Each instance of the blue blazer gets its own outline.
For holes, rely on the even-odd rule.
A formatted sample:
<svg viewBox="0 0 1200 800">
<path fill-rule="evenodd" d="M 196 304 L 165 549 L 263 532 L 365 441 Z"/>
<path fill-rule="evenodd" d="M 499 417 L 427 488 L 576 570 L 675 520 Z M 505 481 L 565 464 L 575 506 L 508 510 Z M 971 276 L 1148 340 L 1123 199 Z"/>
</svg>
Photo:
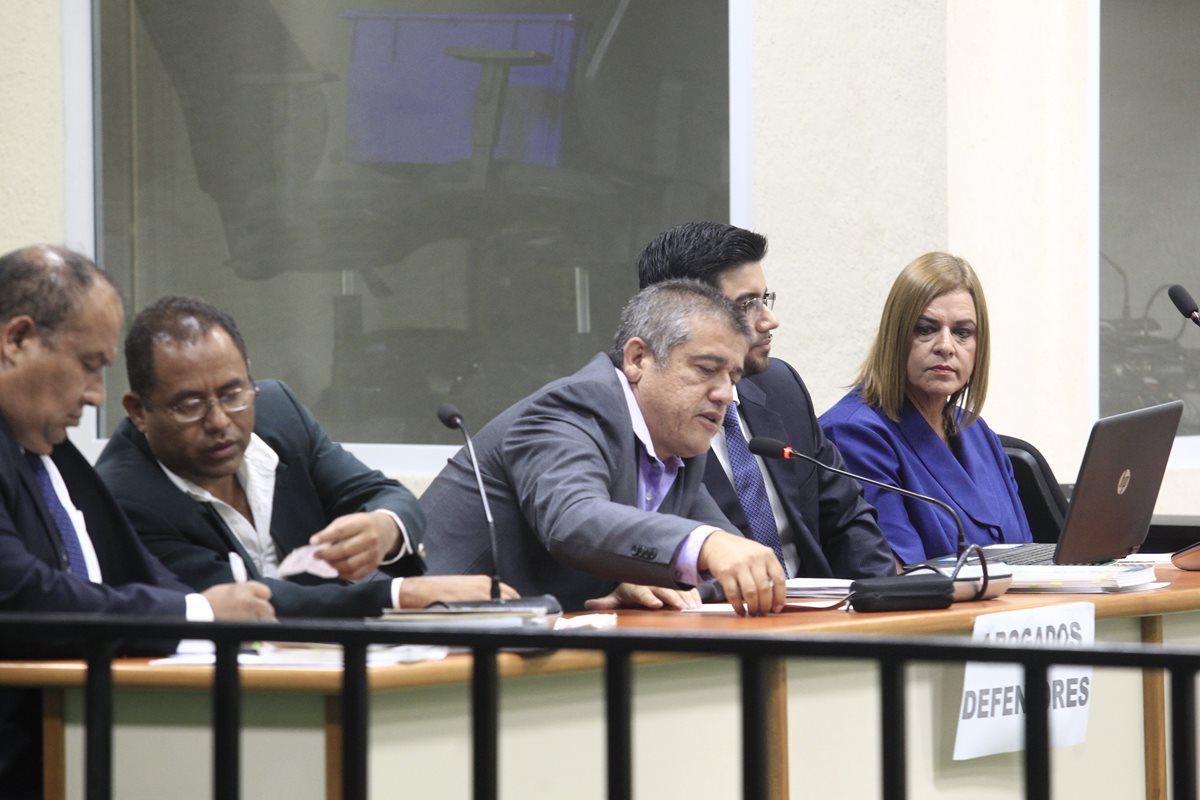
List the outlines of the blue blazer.
<svg viewBox="0 0 1200 800">
<path fill-rule="evenodd" d="M 820 418 L 828 437 L 836 443 L 851 471 L 942 500 L 956 510 L 962 520 L 968 544 L 1025 543 L 1032 539 L 1009 460 L 999 440 L 981 418 L 960 432 L 949 448 L 907 400 L 896 424 L 880 410 L 866 405 L 855 388 Z M 905 564 L 956 552 L 958 535 L 953 520 L 939 507 L 864 484 L 865 497 L 878 509 L 880 525 L 893 549 Z"/>
</svg>

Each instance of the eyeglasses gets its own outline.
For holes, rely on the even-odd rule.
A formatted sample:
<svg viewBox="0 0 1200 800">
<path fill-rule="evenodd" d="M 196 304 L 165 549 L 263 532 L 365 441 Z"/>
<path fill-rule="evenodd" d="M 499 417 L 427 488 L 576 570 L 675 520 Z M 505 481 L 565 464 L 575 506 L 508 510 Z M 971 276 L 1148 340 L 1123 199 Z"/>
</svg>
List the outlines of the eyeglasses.
<svg viewBox="0 0 1200 800">
<path fill-rule="evenodd" d="M 773 309 L 776 297 L 776 292 L 765 292 L 761 297 L 757 296 L 738 302 L 737 305 L 743 314 L 760 313 L 764 308 L 769 310 Z"/>
<path fill-rule="evenodd" d="M 253 383 L 249 386 L 238 386 L 213 399 L 194 397 L 187 398 L 165 408 L 178 423 L 187 425 L 198 422 L 206 418 L 212 407 L 219 404 L 225 414 L 231 415 L 245 411 L 253 405 L 260 389 Z"/>
</svg>

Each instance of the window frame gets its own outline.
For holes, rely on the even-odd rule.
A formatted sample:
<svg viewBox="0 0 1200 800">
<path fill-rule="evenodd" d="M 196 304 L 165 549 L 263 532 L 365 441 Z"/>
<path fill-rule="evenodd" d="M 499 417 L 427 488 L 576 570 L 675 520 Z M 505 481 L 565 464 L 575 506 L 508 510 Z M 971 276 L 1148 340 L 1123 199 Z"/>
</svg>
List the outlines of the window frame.
<svg viewBox="0 0 1200 800">
<path fill-rule="evenodd" d="M 71 247 L 94 258 L 101 248 L 97 223 L 98 189 L 102 180 L 97 135 L 99 115 L 95 99 L 98 84 L 93 71 L 94 53 L 98 48 L 98 26 L 93 25 L 99 4 L 91 0 L 61 0 L 63 53 L 65 242 Z M 751 176 L 751 99 L 752 16 L 750 3 L 729 0 L 730 152 L 730 216 L 733 224 L 749 228 L 752 195 Z M 343 442 L 344 447 L 369 466 L 393 475 L 433 477 L 457 450 L 459 445 L 391 444 L 367 442 Z M 94 463 L 108 440 L 101 435 L 99 414 L 96 408 L 86 407 L 80 425 L 70 431 L 71 441 Z M 487 420 L 471 421 L 474 430 Z"/>
</svg>

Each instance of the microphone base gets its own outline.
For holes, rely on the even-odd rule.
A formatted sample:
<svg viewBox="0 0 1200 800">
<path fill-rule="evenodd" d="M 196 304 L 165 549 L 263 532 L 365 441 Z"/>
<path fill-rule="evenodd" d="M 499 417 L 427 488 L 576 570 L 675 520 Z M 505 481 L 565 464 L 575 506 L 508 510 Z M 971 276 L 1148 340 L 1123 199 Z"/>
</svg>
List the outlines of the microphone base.
<svg viewBox="0 0 1200 800">
<path fill-rule="evenodd" d="M 552 595 L 545 594 L 537 596 L 525 597 L 509 600 L 499 599 L 475 601 L 435 602 L 428 608 L 444 608 L 464 612 L 474 611 L 485 612 L 498 612 L 525 613 L 531 615 L 559 616 L 562 612 L 561 603 Z"/>
<path fill-rule="evenodd" d="M 494 628 L 523 627 L 552 628 L 562 612 L 561 605 L 557 599 L 550 594 L 509 600 L 497 600 L 436 602 L 423 609 L 386 609 L 378 622 L 385 625 L 400 623 L 408 625 L 446 625 Z"/>
</svg>

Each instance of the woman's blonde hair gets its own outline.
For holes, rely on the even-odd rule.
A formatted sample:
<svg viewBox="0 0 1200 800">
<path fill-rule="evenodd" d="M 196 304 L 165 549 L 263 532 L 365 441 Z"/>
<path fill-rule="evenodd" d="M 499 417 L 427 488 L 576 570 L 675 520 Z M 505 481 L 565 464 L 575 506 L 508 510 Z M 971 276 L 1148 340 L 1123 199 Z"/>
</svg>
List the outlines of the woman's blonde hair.
<svg viewBox="0 0 1200 800">
<path fill-rule="evenodd" d="M 942 413 L 945 436 L 953 436 L 960 427 L 967 427 L 979 417 L 986 397 L 989 365 L 989 326 L 985 297 L 976 273 L 966 260 L 943 252 L 931 252 L 918 257 L 904 268 L 895 281 L 885 303 L 877 335 L 856 380 L 861 386 L 861 395 L 868 405 L 879 408 L 893 421 L 898 421 L 905 400 L 907 385 L 907 363 L 918 319 L 937 297 L 960 290 L 968 292 L 973 299 L 977 316 L 975 360 L 971 379 L 949 399 Z"/>
</svg>

